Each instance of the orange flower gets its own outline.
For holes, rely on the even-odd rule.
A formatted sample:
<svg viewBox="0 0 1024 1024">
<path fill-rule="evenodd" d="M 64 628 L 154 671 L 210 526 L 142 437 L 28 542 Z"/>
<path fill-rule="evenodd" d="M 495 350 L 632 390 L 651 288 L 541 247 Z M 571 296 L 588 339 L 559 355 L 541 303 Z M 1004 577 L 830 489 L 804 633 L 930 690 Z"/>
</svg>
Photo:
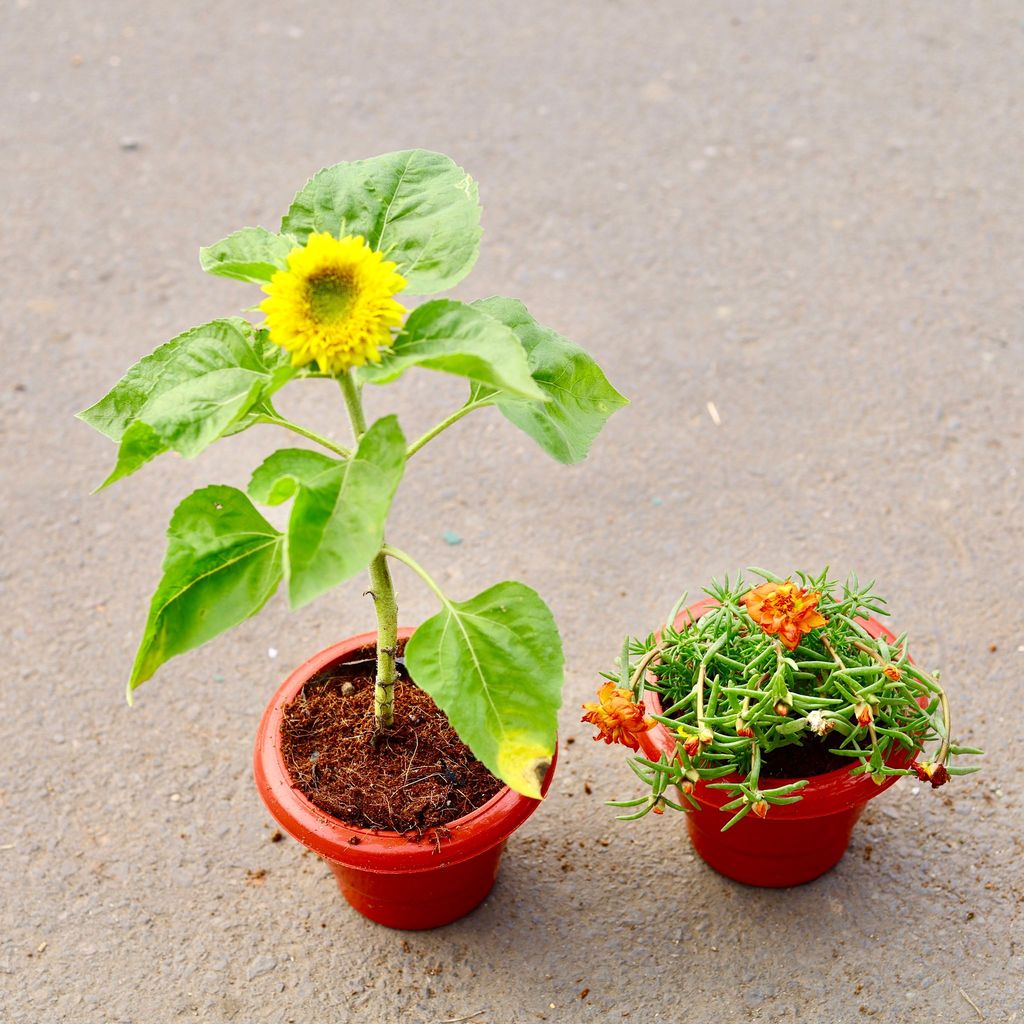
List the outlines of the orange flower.
<svg viewBox="0 0 1024 1024">
<path fill-rule="evenodd" d="M 920 780 L 930 782 L 933 788 L 937 788 L 949 781 L 949 773 L 944 764 L 933 762 L 918 762 L 916 760 L 911 762 L 910 766 L 915 772 Z"/>
<path fill-rule="evenodd" d="M 884 666 L 883 671 L 884 675 L 893 681 L 899 681 L 901 678 L 901 672 L 893 663 L 888 663 Z"/>
<path fill-rule="evenodd" d="M 765 800 L 759 800 L 753 804 L 752 809 L 755 814 L 762 819 L 768 815 L 769 805 Z"/>
<path fill-rule="evenodd" d="M 635 751 L 639 749 L 638 736 L 655 724 L 654 719 L 646 716 L 644 706 L 633 701 L 631 691 L 617 687 L 610 681 L 602 686 L 598 692 L 599 703 L 587 703 L 582 706 L 586 712 L 581 720 L 595 725 L 598 731 L 593 740 L 603 739 L 607 743 L 620 743 Z"/>
<path fill-rule="evenodd" d="M 736 735 L 739 737 L 752 738 L 755 734 L 753 728 L 741 717 L 736 719 Z"/>
<path fill-rule="evenodd" d="M 863 726 L 871 723 L 874 719 L 873 710 L 870 704 L 866 702 L 859 702 L 854 707 L 854 711 L 856 715 L 858 723 Z"/>
<path fill-rule="evenodd" d="M 749 615 L 768 634 L 777 634 L 782 643 L 791 651 L 795 649 L 804 635 L 825 624 L 827 620 L 818 612 L 816 607 L 821 597 L 820 591 L 809 592 L 799 587 L 791 579 L 781 583 L 765 583 L 747 592 L 741 599 Z"/>
</svg>

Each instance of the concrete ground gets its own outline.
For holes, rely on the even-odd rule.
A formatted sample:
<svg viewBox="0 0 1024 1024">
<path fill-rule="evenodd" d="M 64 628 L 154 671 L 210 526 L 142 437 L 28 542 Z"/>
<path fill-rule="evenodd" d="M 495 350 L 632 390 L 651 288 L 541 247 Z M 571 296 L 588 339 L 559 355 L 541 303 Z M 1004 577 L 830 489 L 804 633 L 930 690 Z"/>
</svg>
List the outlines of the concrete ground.
<svg viewBox="0 0 1024 1024">
<path fill-rule="evenodd" d="M 1024 27 L 1018 3 L 399 3 L 9 3 L 0 12 L 4 301 L 2 636 L 7 669 L 0 722 L 0 1018 L 5 1024 L 211 1022 L 832 1021 L 952 1022 L 1024 1020 L 1021 721 L 1021 327 Z M 492 410 L 452 430 L 415 462 L 400 492 L 390 534 L 461 597 L 506 577 L 534 584 L 556 609 L 569 659 L 560 767 L 550 799 L 511 842 L 498 887 L 478 913 L 437 933 L 395 934 L 361 920 L 341 902 L 326 868 L 290 841 L 277 844 L 250 777 L 251 742 L 262 707 L 286 671 L 331 640 L 373 626 L 359 580 L 292 617 L 278 599 L 256 620 L 170 665 L 126 708 L 121 692 L 162 557 L 165 522 L 179 497 L 210 481 L 240 484 L 277 439 L 260 427 L 187 462 L 166 458 L 96 498 L 87 494 L 112 465 L 113 446 L 72 418 L 136 359 L 179 330 L 257 301 L 256 289 L 201 275 L 196 249 L 247 223 L 274 225 L 296 188 L 320 165 L 417 145 L 450 152 L 480 180 L 487 229 L 479 265 L 456 295 L 512 294 L 595 353 L 633 405 L 615 416 L 583 467 L 558 467 Z M 636 793 L 620 752 L 591 742 L 577 712 L 617 653 L 620 635 L 652 628 L 681 591 L 750 563 L 875 576 L 921 662 L 944 670 L 960 738 L 988 749 L 987 771 L 932 794 L 905 780 L 871 806 L 843 863 L 830 875 L 798 891 L 756 891 L 722 880 L 693 858 L 678 816 L 620 825 L 602 801 Z M 461 401 L 462 384 L 422 370 L 374 396 L 373 413 L 394 407 L 416 434 Z M 342 436 L 338 394 L 313 382 L 284 407 Z M 428 593 L 404 570 L 397 580 L 406 624 L 434 613 Z"/>
</svg>

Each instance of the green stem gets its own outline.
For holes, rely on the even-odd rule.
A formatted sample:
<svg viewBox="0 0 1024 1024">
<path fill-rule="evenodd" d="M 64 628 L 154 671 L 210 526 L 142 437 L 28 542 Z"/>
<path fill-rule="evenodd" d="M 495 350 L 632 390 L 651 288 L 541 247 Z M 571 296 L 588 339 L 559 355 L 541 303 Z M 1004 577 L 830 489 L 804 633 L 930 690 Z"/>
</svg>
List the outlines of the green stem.
<svg viewBox="0 0 1024 1024">
<path fill-rule="evenodd" d="M 385 544 L 381 550 L 381 554 L 391 557 L 401 562 L 414 571 L 428 586 L 445 606 L 450 606 L 450 602 L 439 586 L 422 566 L 421 566 L 407 553 L 390 545 Z"/>
<path fill-rule="evenodd" d="M 405 457 L 410 458 L 432 439 L 472 411 L 478 408 L 482 408 L 494 404 L 490 401 L 469 401 L 425 433 L 409 446 Z"/>
<path fill-rule="evenodd" d="M 360 389 L 355 380 L 353 373 L 350 369 L 339 377 L 339 384 L 341 388 L 357 442 L 366 431 L 367 425 L 360 394 Z"/>
<path fill-rule="evenodd" d="M 319 434 L 300 425 L 279 416 L 264 415 L 259 417 L 259 422 L 279 426 L 317 443 L 338 455 L 346 458 L 351 455 L 351 450 L 342 446 Z"/>
<path fill-rule="evenodd" d="M 397 654 L 397 602 L 389 567 L 383 551 L 374 558 L 369 567 L 372 591 L 378 621 L 377 668 L 374 692 L 374 714 L 377 731 L 392 727 L 394 720 L 394 690 L 397 677 L 395 661 Z"/>
<path fill-rule="evenodd" d="M 398 614 L 397 601 L 383 546 L 370 564 L 371 595 L 374 601 L 377 619 L 377 667 L 374 692 L 374 711 L 376 732 L 390 728 L 394 721 L 394 691 L 397 678 L 396 669 Z M 357 444 L 366 429 L 366 420 L 359 389 L 350 370 L 338 378 Z"/>
</svg>

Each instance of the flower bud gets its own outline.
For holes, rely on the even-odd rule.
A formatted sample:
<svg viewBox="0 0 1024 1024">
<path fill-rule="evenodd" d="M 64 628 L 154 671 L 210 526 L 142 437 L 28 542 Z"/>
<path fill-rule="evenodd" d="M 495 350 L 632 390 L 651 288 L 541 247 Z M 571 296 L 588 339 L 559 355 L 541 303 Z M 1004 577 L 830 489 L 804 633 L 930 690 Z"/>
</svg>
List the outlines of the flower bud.
<svg viewBox="0 0 1024 1024">
<path fill-rule="evenodd" d="M 893 663 L 888 663 L 883 667 L 883 672 L 886 677 L 895 682 L 900 680 L 902 676 L 901 671 Z"/>
<path fill-rule="evenodd" d="M 753 728 L 742 718 L 738 718 L 736 721 L 736 735 L 739 737 L 752 738 L 755 734 Z"/>
<path fill-rule="evenodd" d="M 753 804 L 752 809 L 757 816 L 763 819 L 768 815 L 769 805 L 766 800 L 759 800 Z"/>
<path fill-rule="evenodd" d="M 774 710 L 777 715 L 784 717 L 788 716 L 790 710 L 789 705 L 782 701 L 778 701 L 774 706 Z"/>
</svg>

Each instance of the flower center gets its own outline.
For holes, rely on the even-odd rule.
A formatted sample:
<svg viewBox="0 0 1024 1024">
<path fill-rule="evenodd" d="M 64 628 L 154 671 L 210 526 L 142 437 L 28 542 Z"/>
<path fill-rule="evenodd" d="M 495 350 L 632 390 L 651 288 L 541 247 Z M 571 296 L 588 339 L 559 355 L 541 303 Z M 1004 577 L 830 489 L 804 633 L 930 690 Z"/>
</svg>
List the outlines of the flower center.
<svg viewBox="0 0 1024 1024">
<path fill-rule="evenodd" d="M 331 324 L 341 319 L 349 312 L 357 293 L 354 276 L 350 271 L 331 269 L 309 278 L 307 285 L 307 299 L 312 317 L 322 323 Z"/>
</svg>

